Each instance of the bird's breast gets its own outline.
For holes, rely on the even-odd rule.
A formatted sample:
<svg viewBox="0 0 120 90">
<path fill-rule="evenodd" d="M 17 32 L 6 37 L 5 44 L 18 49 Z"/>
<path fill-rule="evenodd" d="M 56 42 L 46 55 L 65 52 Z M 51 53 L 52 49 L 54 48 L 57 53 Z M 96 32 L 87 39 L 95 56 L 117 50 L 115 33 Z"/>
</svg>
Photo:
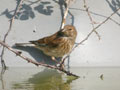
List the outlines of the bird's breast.
<svg viewBox="0 0 120 90">
<path fill-rule="evenodd" d="M 70 52 L 73 46 L 73 43 L 70 43 L 72 42 L 67 39 L 64 39 L 64 41 L 60 43 L 59 44 L 58 46 L 52 49 L 48 49 L 48 50 L 43 53 L 45 53 L 50 56 L 61 57 L 62 57 L 66 54 Z"/>
<path fill-rule="evenodd" d="M 51 56 L 58 57 L 62 57 L 66 54 L 70 52 L 74 44 L 73 41 L 70 40 L 66 38 L 63 38 L 62 42 L 61 42 L 55 47 L 48 47 L 50 46 L 44 47 L 39 47 L 39 49 L 43 51 L 46 55 Z"/>
</svg>

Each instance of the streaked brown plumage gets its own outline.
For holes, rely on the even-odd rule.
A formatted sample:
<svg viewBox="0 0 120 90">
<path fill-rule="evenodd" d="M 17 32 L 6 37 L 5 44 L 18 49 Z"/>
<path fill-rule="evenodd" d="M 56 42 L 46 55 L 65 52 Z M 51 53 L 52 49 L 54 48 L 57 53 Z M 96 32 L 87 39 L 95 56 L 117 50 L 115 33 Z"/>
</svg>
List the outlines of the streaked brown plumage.
<svg viewBox="0 0 120 90">
<path fill-rule="evenodd" d="M 36 47 L 43 51 L 46 55 L 51 56 L 58 57 L 62 57 L 66 54 L 70 52 L 75 42 L 76 36 L 77 36 L 77 32 L 74 26 L 70 25 L 66 25 L 63 29 L 64 30 L 61 30 L 50 36 L 46 37 L 43 38 L 35 41 L 30 41 L 33 45 L 34 43 Z"/>
<path fill-rule="evenodd" d="M 73 45 L 74 45 L 77 34 L 77 32 L 74 26 L 70 25 L 66 25 L 63 29 L 64 30 L 61 30 L 50 36 L 42 38 L 38 40 L 34 41 L 30 41 L 30 43 L 34 44 L 35 46 L 36 47 L 44 52 L 44 54 L 45 54 L 52 57 L 62 57 L 66 54 L 70 52 L 73 47 Z"/>
</svg>

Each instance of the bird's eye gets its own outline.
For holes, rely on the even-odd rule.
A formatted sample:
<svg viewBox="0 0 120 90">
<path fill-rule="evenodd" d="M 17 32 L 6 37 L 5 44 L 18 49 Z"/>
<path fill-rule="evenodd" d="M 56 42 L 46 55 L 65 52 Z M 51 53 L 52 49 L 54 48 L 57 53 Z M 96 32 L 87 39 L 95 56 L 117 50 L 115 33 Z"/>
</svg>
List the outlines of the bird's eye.
<svg viewBox="0 0 120 90">
<path fill-rule="evenodd" d="M 73 29 L 68 29 L 71 30 Z"/>
</svg>

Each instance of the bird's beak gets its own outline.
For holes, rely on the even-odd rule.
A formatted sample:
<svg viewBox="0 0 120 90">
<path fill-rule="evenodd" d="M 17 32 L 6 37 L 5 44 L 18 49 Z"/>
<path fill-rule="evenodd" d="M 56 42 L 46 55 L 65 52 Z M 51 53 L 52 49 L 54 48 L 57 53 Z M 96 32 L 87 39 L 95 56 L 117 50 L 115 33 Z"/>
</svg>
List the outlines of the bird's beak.
<svg viewBox="0 0 120 90">
<path fill-rule="evenodd" d="M 61 32 L 65 31 L 63 30 L 65 29 L 61 29 Z"/>
<path fill-rule="evenodd" d="M 61 32 L 67 31 L 66 30 L 66 29 L 62 29 Z"/>
</svg>

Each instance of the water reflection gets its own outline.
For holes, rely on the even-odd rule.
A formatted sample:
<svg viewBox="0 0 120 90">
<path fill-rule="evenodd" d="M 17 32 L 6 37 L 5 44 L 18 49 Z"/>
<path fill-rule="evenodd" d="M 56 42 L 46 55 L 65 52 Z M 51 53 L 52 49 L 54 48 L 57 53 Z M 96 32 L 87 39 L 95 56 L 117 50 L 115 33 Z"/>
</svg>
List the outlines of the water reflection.
<svg viewBox="0 0 120 90">
<path fill-rule="evenodd" d="M 18 82 L 13 84 L 13 88 L 12 86 L 13 89 L 19 89 L 17 90 L 21 89 L 25 89 L 26 88 L 32 90 L 70 90 L 70 85 L 71 84 L 67 83 L 67 80 L 63 80 L 62 75 L 62 74 L 55 70 L 48 69 L 44 69 L 43 71 L 38 73 L 34 75 L 26 81 L 23 82 L 25 83 L 21 82 L 23 83 L 18 83 Z"/>
<path fill-rule="evenodd" d="M 6 70 L 4 74 L 0 75 L 0 90 L 120 90 L 120 84 L 119 86 L 120 80 L 120 67 L 112 68 L 98 68 L 92 67 L 82 68 L 78 67 L 74 68 L 73 67 L 69 70 L 75 73 L 81 77 L 75 81 L 74 78 L 68 77 L 61 73 L 55 70 L 47 69 L 43 67 L 35 67 L 37 68 L 30 67 L 22 68 L 18 68 L 14 67 L 16 68 L 9 68 L 9 70 Z M 1 71 L 1 67 L 0 69 Z"/>
<path fill-rule="evenodd" d="M 4 90 L 5 85 L 4 84 L 4 77 L 5 69 L 2 68 L 1 70 L 0 77 L 1 85 L 3 90 Z"/>
</svg>

